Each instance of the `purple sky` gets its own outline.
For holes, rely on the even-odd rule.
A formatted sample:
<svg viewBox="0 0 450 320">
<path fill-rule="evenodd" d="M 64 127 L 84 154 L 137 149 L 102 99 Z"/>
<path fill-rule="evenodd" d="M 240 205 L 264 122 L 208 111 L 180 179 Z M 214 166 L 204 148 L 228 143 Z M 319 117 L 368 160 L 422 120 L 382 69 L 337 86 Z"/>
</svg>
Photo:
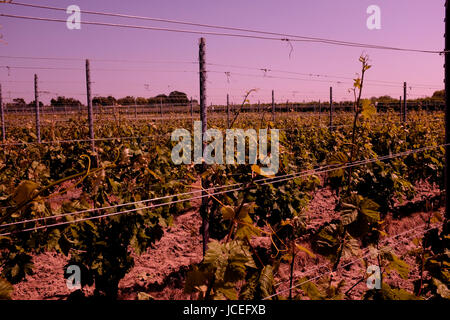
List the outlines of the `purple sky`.
<svg viewBox="0 0 450 320">
<path fill-rule="evenodd" d="M 0 58 L 0 80 L 5 98 L 23 97 L 28 101 L 33 100 L 33 74 L 37 73 L 40 79 L 40 91 L 52 92 L 42 94 L 42 100 L 46 103 L 56 94 L 75 97 L 85 103 L 84 58 L 91 58 L 93 94 L 120 96 L 130 95 L 147 97 L 176 90 L 183 91 L 194 98 L 198 98 L 198 35 L 83 25 L 81 30 L 67 30 L 65 23 L 31 21 L 0 17 L 2 38 L 8 43 L 0 43 L 1 55 L 22 56 L 80 58 L 76 61 L 31 60 Z M 42 4 L 65 7 L 75 3 L 83 10 L 91 10 L 121 13 L 264 30 L 276 32 L 390 46 L 442 51 L 444 43 L 444 0 L 340 0 L 292 0 L 288 1 L 262 0 L 229 0 L 225 1 L 197 0 L 120 1 L 116 0 L 78 1 L 39 1 Z M 367 73 L 367 84 L 363 96 L 368 97 L 387 94 L 397 98 L 402 94 L 403 81 L 408 81 L 408 93 L 411 98 L 432 94 L 436 90 L 443 88 L 443 58 L 437 54 L 411 53 L 333 46 L 314 43 L 294 42 L 291 57 L 289 44 L 285 42 L 212 36 L 206 35 L 206 60 L 210 63 L 344 77 L 353 77 L 360 67 L 358 57 L 363 51 L 369 55 L 373 66 Z M 294 101 L 327 100 L 330 85 L 334 88 L 335 100 L 351 99 L 348 89 L 352 84 L 351 80 L 322 77 L 312 77 L 271 72 L 266 75 L 300 79 L 272 79 L 265 77 L 263 71 L 209 65 L 207 69 L 215 72 L 209 73 L 207 87 L 208 103 L 224 103 L 226 94 L 230 94 L 232 102 L 241 102 L 244 92 L 255 87 L 260 90 L 249 98 L 251 102 L 268 101 L 273 88 L 277 102 Z M 67 13 L 0 4 L 1 13 L 67 19 Z M 183 29 L 195 29 L 193 27 L 110 17 L 101 17 L 82 14 L 82 21 L 102 21 Z M 381 7 L 381 30 L 368 30 L 366 26 L 367 7 L 373 4 Z M 62 68 L 74 68 L 79 70 L 14 69 L 13 66 Z M 94 59 L 122 59 L 130 62 L 101 62 Z M 373 80 L 395 82 L 382 84 Z M 153 63 L 131 62 L 145 60 Z"/>
</svg>

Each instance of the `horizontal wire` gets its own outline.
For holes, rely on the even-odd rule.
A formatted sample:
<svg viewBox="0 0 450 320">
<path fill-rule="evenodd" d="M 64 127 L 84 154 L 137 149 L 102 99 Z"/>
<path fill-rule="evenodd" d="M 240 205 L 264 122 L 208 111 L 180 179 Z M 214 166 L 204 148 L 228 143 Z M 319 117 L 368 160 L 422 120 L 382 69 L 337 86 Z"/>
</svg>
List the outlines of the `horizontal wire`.
<svg viewBox="0 0 450 320">
<path fill-rule="evenodd" d="M 172 73 L 199 73 L 199 71 L 193 70 L 159 70 L 139 68 L 140 69 L 122 69 L 102 68 L 98 68 L 93 67 L 90 71 L 103 71 L 110 72 L 108 71 L 117 72 L 152 72 L 159 73 L 157 72 Z M 51 67 L 29 66 L 18 66 L 0 65 L 0 68 L 11 69 L 15 69 L 38 70 L 54 70 L 69 71 L 67 70 L 74 71 L 85 71 L 85 69 L 83 68 L 56 67 Z"/>
<path fill-rule="evenodd" d="M 163 60 L 165 61 L 157 60 L 141 60 L 119 59 L 114 59 L 92 58 L 76 58 L 54 57 L 48 57 L 26 56 L 18 56 L 0 55 L 0 58 L 13 59 L 36 60 L 44 60 L 67 61 L 83 61 L 87 60 L 101 62 L 117 62 L 124 63 L 122 62 L 145 63 L 152 63 L 159 64 L 157 63 L 166 64 L 199 64 L 195 61 L 171 61 Z"/>
<path fill-rule="evenodd" d="M 319 74 L 309 73 L 304 73 L 292 71 L 281 70 L 270 68 L 259 68 L 242 66 L 221 64 L 213 63 L 206 63 L 206 65 L 241 69 L 254 70 L 262 71 L 265 74 L 269 72 L 281 73 L 290 74 L 300 75 L 312 77 L 317 77 L 332 78 L 350 80 L 354 80 L 355 77 L 346 76 L 330 75 Z M 420 84 L 408 83 L 408 86 L 412 85 L 414 87 L 419 88 L 423 87 L 429 89 L 437 88 L 441 88 L 441 86 L 437 86 L 430 84 Z M 400 84 L 403 88 L 403 81 L 399 82 L 380 80 L 373 80 L 367 79 L 364 81 L 370 83 L 375 82 L 390 84 Z"/>
<path fill-rule="evenodd" d="M 270 72 L 300 75 L 311 77 L 317 77 L 332 78 L 350 80 L 354 80 L 356 77 L 331 75 L 308 73 L 304 73 L 292 71 L 281 70 L 270 68 L 261 68 L 242 66 L 213 63 L 206 63 L 206 65 L 242 69 L 262 71 L 265 74 Z M 68 60 L 85 61 L 81 58 L 34 57 L 20 56 L 4 56 L 0 55 L 0 58 L 43 60 Z M 424 89 L 431 89 L 442 88 L 440 86 L 429 84 L 419 84 L 409 83 L 407 86 Z M 398 86 L 403 86 L 403 82 L 398 82 L 382 80 L 373 80 L 367 79 L 366 82 L 372 83 L 398 84 Z M 103 71 L 140 71 L 144 69 L 130 70 L 132 69 L 115 69 L 95 68 L 92 70 Z M 107 61 L 122 62 L 124 61 L 133 62 L 133 60 L 96 59 L 88 59 L 92 61 Z M 148 70 L 154 72 L 197 72 L 195 71 L 183 71 L 171 70 L 167 71 L 163 70 Z M 136 63 L 146 62 L 151 63 L 169 63 L 171 62 L 160 61 L 162 62 L 154 61 L 147 61 L 135 60 Z M 9 68 L 26 68 L 33 69 L 33 67 L 16 67 L 12 66 Z M 181 62 L 179 63 L 198 64 L 198 62 Z M 44 69 L 52 69 L 50 67 Z M 77 68 L 72 70 L 78 70 Z"/>
<path fill-rule="evenodd" d="M 161 22 L 193 26 L 236 31 L 274 36 L 280 36 L 284 38 L 276 38 L 264 36 L 253 36 L 238 34 L 212 32 L 208 32 L 189 30 L 185 30 L 145 27 L 154 30 L 178 32 L 201 34 L 241 37 L 268 40 L 297 41 L 322 43 L 332 45 L 336 45 L 353 47 L 379 49 L 423 53 L 428 53 L 441 54 L 447 51 L 426 50 L 403 48 L 385 46 L 337 40 L 306 36 L 302 36 L 279 33 L 241 28 L 212 25 L 173 20 L 132 15 L 112 13 L 93 11 L 83 10 L 82 12 L 87 14 L 118 17 Z M 15 2 L 16 3 L 6 3 L 9 4 L 30 7 L 67 12 L 65 8 L 61 8 L 49 6 Z M 21 18 L 28 19 L 33 18 L 39 20 L 45 19 L 46 18 L 27 17 L 21 16 Z M 19 18 L 20 16 L 7 15 L 1 14 L 4 16 L 14 17 Z M 49 19 L 46 21 L 58 21 L 55 19 Z M 116 24 L 114 26 L 126 26 Z M 103 24 L 106 25 L 114 25 L 112 24 Z M 62 22 L 66 22 L 65 20 L 61 20 Z"/>
<path fill-rule="evenodd" d="M 249 77 L 262 78 L 277 79 L 292 80 L 318 82 L 326 83 L 345 84 L 345 81 L 327 80 L 312 79 L 304 78 L 285 77 L 279 76 L 270 75 L 250 74 L 231 72 L 227 72 L 212 70 L 207 70 L 207 73 L 216 73 L 221 74 L 228 73 L 228 76 L 238 76 Z M 397 85 L 378 83 L 370 83 L 370 86 L 387 87 L 399 88 L 403 88 L 403 83 L 400 83 Z M 432 88 L 428 87 L 408 86 L 409 87 L 423 89 L 431 89 L 442 88 L 440 87 Z"/>
</svg>

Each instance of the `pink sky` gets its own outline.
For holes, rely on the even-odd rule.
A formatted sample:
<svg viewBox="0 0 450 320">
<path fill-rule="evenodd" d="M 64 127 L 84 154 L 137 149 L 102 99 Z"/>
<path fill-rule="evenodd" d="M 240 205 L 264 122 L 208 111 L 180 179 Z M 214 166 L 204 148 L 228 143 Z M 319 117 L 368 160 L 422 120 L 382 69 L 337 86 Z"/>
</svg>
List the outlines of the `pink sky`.
<svg viewBox="0 0 450 320">
<path fill-rule="evenodd" d="M 142 30 L 123 29 L 84 25 L 80 30 L 67 30 L 65 23 L 31 21 L 0 17 L 4 43 L 0 44 L 2 56 L 19 56 L 77 58 L 81 60 L 32 60 L 0 58 L 0 80 L 6 100 L 22 96 L 28 101 L 33 100 L 33 76 L 36 72 L 40 79 L 40 88 L 45 104 L 57 94 L 76 98 L 85 103 L 84 58 L 91 58 L 93 94 L 121 97 L 128 95 L 149 97 L 174 90 L 182 91 L 198 99 L 198 35 Z M 291 57 L 289 44 L 285 42 L 222 37 L 206 35 L 206 59 L 208 63 L 288 71 L 329 77 L 307 76 L 270 72 L 266 75 L 299 79 L 272 79 L 264 76 L 263 71 L 210 65 L 207 85 L 208 103 L 224 103 L 226 94 L 230 94 L 232 102 L 241 102 L 242 96 L 248 89 L 259 88 L 250 98 L 250 102 L 269 101 L 273 88 L 277 102 L 294 101 L 328 100 L 329 87 L 333 86 L 336 100 L 351 99 L 348 89 L 353 84 L 351 80 L 330 77 L 353 77 L 359 69 L 358 57 L 363 51 L 369 55 L 373 66 L 367 73 L 367 84 L 363 96 L 368 97 L 387 94 L 397 98 L 403 93 L 403 80 L 408 82 L 408 93 L 411 98 L 432 94 L 436 90 L 443 88 L 443 57 L 436 54 L 411 53 L 333 46 L 315 43 L 294 42 Z M 300 35 L 407 48 L 431 50 L 442 50 L 444 43 L 444 0 L 343 0 L 339 1 L 323 0 L 258 1 L 242 0 L 214 1 L 209 0 L 102 1 L 40 1 L 39 4 L 65 7 L 76 3 L 83 10 L 94 10 L 263 30 Z M 67 19 L 67 13 L 0 4 L 0 13 Z M 82 14 L 82 20 L 189 29 L 193 27 Z M 367 7 L 374 4 L 381 8 L 381 30 L 370 30 L 366 27 Z M 120 59 L 128 62 L 103 62 L 94 59 Z M 26 67 L 31 69 L 15 69 L 14 66 Z M 371 81 L 386 81 L 394 83 L 380 83 Z M 56 70 L 57 68 L 76 69 L 72 70 Z M 151 62 L 132 62 L 143 60 Z"/>
</svg>

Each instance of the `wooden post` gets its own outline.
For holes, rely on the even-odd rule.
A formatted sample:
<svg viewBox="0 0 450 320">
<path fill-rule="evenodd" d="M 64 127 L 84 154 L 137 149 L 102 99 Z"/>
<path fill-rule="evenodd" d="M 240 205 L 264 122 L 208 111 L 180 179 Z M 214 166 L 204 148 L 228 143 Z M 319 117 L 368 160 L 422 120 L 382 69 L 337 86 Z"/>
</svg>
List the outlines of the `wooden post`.
<svg viewBox="0 0 450 320">
<path fill-rule="evenodd" d="M 206 80 L 205 57 L 205 39 L 200 37 L 199 48 L 199 69 L 200 91 L 199 100 L 200 98 L 200 111 L 202 139 L 202 158 L 206 145 L 204 139 L 204 135 L 207 129 L 207 115 L 206 92 Z M 206 252 L 208 247 L 209 237 L 209 221 L 207 203 L 208 205 L 207 193 L 204 191 L 202 191 L 202 201 L 200 209 L 200 215 L 202 218 L 202 229 L 203 251 L 203 257 Z M 204 189 L 208 188 L 204 179 L 202 179 L 201 184 Z M 203 173 L 206 169 L 206 165 L 204 161 L 202 164 Z"/>
<path fill-rule="evenodd" d="M 262 111 L 260 110 L 261 106 L 260 102 L 258 99 L 258 107 L 257 112 L 259 113 Z"/>
<path fill-rule="evenodd" d="M 445 219 L 444 230 L 444 234 L 448 234 L 449 228 L 448 222 L 450 218 L 450 194 L 449 190 L 450 182 L 450 138 L 450 111 L 449 107 L 450 99 L 450 34 L 450 4 L 447 0 L 445 6 L 445 145 L 446 143 L 445 150 L 445 178 L 446 202 Z"/>
<path fill-rule="evenodd" d="M 330 96 L 329 113 L 329 124 L 330 130 L 332 130 L 333 120 L 333 114 L 332 110 L 333 104 L 333 98 L 332 87 L 330 87 Z"/>
<path fill-rule="evenodd" d="M 91 146 L 92 152 L 95 152 L 94 129 L 94 120 L 92 103 L 91 94 L 91 87 L 90 68 L 90 64 L 89 59 L 86 59 L 86 77 L 87 99 L 88 115 L 89 129 L 89 134 L 91 142 Z"/>
<path fill-rule="evenodd" d="M 135 100 L 134 110 L 135 108 L 134 112 L 135 110 L 135 118 L 137 121 L 138 115 L 137 108 L 137 104 Z"/>
<path fill-rule="evenodd" d="M 2 99 L 2 88 L 0 83 L 0 108 L 1 122 L 2 138 L 2 142 L 5 143 L 6 139 L 5 121 L 4 108 L 3 102 Z"/>
<path fill-rule="evenodd" d="M 274 90 L 272 90 L 272 120 L 274 123 L 275 119 L 275 107 L 274 94 Z"/>
<path fill-rule="evenodd" d="M 407 120 L 407 84 L 408 83 L 404 82 L 403 103 L 403 122 L 406 122 Z"/>
<path fill-rule="evenodd" d="M 37 142 L 40 143 L 41 143 L 41 139 L 40 122 L 40 118 L 39 101 L 38 82 L 38 77 L 36 73 L 34 76 L 34 81 L 35 101 L 35 114 L 36 126 L 36 130 Z"/>
<path fill-rule="evenodd" d="M 227 94 L 226 104 L 227 116 L 227 128 L 230 128 L 230 113 L 229 98 L 229 94 Z"/>
<path fill-rule="evenodd" d="M 190 112 L 192 121 L 194 121 L 193 108 L 193 100 L 191 96 L 190 101 Z"/>
<path fill-rule="evenodd" d="M 162 101 L 162 96 L 160 99 L 160 115 L 162 118 L 163 114 Z"/>
</svg>

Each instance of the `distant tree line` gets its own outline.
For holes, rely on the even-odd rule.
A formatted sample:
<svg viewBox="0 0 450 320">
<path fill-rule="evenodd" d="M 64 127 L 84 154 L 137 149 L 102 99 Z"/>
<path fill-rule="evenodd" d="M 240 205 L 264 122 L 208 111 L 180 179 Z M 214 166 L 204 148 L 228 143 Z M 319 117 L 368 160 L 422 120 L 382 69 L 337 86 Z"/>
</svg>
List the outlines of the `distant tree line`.
<svg viewBox="0 0 450 320">
<path fill-rule="evenodd" d="M 188 105 L 190 100 L 185 93 L 178 91 L 172 91 L 169 95 L 161 94 L 149 98 L 128 96 L 117 99 L 112 96 L 103 97 L 101 96 L 94 97 L 92 100 L 93 105 L 102 106 L 120 105 L 125 106 L 137 104 L 138 105 L 167 104 Z M 408 103 L 416 103 L 419 105 L 433 104 L 434 103 L 440 104 L 445 102 L 445 91 L 440 89 L 439 91 L 435 91 L 431 97 L 412 99 L 408 99 Z M 76 107 L 84 105 L 79 100 L 72 98 L 67 98 L 63 96 L 59 96 L 55 99 L 51 99 L 50 105 L 56 108 L 67 106 L 74 106 Z M 394 98 L 387 95 L 369 98 L 372 103 L 376 103 L 382 105 L 391 105 L 399 102 L 399 98 Z M 8 108 L 34 107 L 35 105 L 34 100 L 27 104 L 23 98 L 15 98 L 12 102 L 4 105 Z M 319 101 L 313 101 L 311 102 L 288 102 L 291 104 L 308 106 L 309 105 L 319 104 Z M 353 105 L 353 101 L 341 101 L 340 104 L 344 106 L 349 106 Z M 261 107 L 269 107 L 272 105 L 267 103 L 262 103 Z M 322 105 L 326 105 L 329 101 L 322 101 Z M 198 104 L 198 100 L 193 100 L 193 104 Z M 41 101 L 39 103 L 42 108 L 43 104 Z"/>
<path fill-rule="evenodd" d="M 158 96 L 148 98 L 140 97 L 127 96 L 122 98 L 117 99 L 111 96 L 105 97 L 95 97 L 92 101 L 94 105 L 108 106 L 111 105 L 121 105 L 125 106 L 130 105 L 142 105 L 161 104 L 166 104 L 189 105 L 190 100 L 186 94 L 182 92 L 176 91 L 172 91 L 168 96 L 164 94 L 156 95 Z M 195 100 L 192 102 L 197 103 L 197 101 Z"/>
<path fill-rule="evenodd" d="M 102 106 L 120 105 L 124 106 L 138 104 L 136 105 L 166 104 L 189 105 L 190 100 L 185 92 L 174 91 L 169 94 L 170 95 L 160 94 L 156 96 L 148 98 L 128 96 L 116 99 L 115 97 L 111 96 L 104 97 L 100 96 L 95 96 L 92 100 L 93 105 Z M 76 107 L 84 105 L 79 100 L 69 97 L 59 96 L 50 100 L 50 105 L 56 109 L 66 106 L 72 106 Z M 27 104 L 23 98 L 15 98 L 11 103 L 7 103 L 5 107 L 16 108 L 34 107 L 35 105 L 34 100 Z M 193 104 L 197 104 L 197 100 L 193 100 Z M 40 100 L 40 106 L 44 106 Z"/>
<path fill-rule="evenodd" d="M 12 102 L 13 103 L 7 103 L 4 105 L 8 108 L 22 108 L 31 107 L 35 107 L 35 102 L 34 100 L 27 104 L 25 100 L 22 98 L 14 98 Z M 39 106 L 43 108 L 43 104 L 40 100 L 39 102 Z"/>
</svg>

